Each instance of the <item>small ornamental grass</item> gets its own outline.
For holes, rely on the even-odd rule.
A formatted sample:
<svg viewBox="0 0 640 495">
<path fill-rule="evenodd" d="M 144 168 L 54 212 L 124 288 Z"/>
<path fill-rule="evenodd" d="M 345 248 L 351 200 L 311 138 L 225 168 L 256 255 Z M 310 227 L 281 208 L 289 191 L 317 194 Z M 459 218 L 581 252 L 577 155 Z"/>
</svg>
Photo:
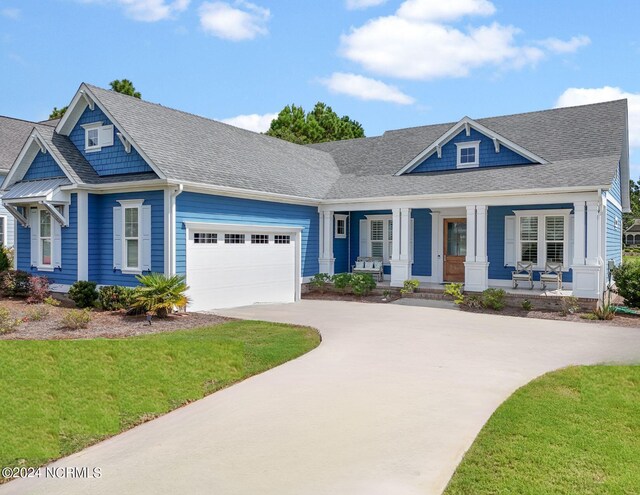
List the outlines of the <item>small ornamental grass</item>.
<svg viewBox="0 0 640 495">
<path fill-rule="evenodd" d="M 62 319 L 62 326 L 71 330 L 86 329 L 91 321 L 92 317 L 90 308 L 86 308 L 84 309 L 72 309 L 67 312 Z"/>
<path fill-rule="evenodd" d="M 44 304 L 33 305 L 26 313 L 25 318 L 28 321 L 41 321 L 48 317 L 50 312 L 48 307 Z"/>
<path fill-rule="evenodd" d="M 13 317 L 10 312 L 8 308 L 0 306 L 0 334 L 4 334 L 12 332 L 17 329 L 21 322 L 20 320 Z"/>
<path fill-rule="evenodd" d="M 505 300 L 506 292 L 502 289 L 490 288 L 483 291 L 481 299 L 482 300 L 482 304 L 485 308 L 492 309 L 498 311 L 502 310 L 505 306 Z"/>
</svg>

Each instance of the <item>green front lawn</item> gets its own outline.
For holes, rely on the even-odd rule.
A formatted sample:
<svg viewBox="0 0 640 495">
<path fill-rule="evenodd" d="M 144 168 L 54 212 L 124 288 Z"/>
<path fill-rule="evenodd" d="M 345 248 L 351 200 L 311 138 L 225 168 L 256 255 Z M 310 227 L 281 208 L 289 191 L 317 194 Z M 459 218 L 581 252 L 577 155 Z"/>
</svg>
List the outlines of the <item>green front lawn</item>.
<svg viewBox="0 0 640 495">
<path fill-rule="evenodd" d="M 26 341 L 0 341 L 0 466 L 26 465 L 35 466 L 68 454 L 248 377 L 304 354 L 319 344 L 319 335 L 313 329 L 255 321 L 239 321 L 204 328 L 121 339 Z"/>
<path fill-rule="evenodd" d="M 457 469 L 446 491 L 445 495 L 462 494 L 476 495 L 491 494 L 635 494 L 640 492 L 640 366 L 585 366 L 569 368 L 542 376 L 520 389 L 501 405 L 485 426 Z"/>
</svg>

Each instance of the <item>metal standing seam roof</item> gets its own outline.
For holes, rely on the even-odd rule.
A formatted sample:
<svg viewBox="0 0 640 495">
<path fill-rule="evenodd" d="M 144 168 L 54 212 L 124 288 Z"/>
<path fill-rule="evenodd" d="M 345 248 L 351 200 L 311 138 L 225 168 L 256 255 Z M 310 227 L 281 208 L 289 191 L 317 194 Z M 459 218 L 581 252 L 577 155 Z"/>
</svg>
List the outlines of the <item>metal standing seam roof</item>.
<svg viewBox="0 0 640 495">
<path fill-rule="evenodd" d="M 38 198 L 45 197 L 60 186 L 72 184 L 67 178 L 53 178 L 51 179 L 47 179 L 21 182 L 17 183 L 12 186 L 2 195 L 2 200 Z"/>
</svg>

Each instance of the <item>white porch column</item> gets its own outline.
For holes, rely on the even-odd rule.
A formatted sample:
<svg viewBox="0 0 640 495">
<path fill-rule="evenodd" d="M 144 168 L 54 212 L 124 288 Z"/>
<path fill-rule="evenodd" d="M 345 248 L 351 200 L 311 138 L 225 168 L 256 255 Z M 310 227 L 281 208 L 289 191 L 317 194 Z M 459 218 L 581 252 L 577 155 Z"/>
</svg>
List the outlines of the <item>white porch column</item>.
<svg viewBox="0 0 640 495">
<path fill-rule="evenodd" d="M 405 280 L 411 279 L 410 245 L 409 247 L 410 232 L 409 231 L 411 223 L 411 208 L 397 208 L 393 210 L 393 240 L 393 255 L 391 261 L 391 286 L 398 287 L 402 287 Z"/>
<path fill-rule="evenodd" d="M 431 213 L 431 220 L 432 224 L 431 233 L 432 257 L 432 263 L 431 274 L 432 278 L 435 283 L 441 283 L 443 280 L 443 256 L 442 258 L 443 251 L 442 240 L 440 235 L 442 224 L 441 212 L 432 210 Z"/>
<path fill-rule="evenodd" d="M 573 276 L 573 295 L 577 297 L 594 298 L 599 298 L 603 289 L 602 261 L 599 247 L 601 234 L 600 223 L 601 214 L 599 201 L 586 201 L 586 232 L 584 228 L 584 206 L 579 204 L 575 211 L 574 242 L 574 257 Z M 582 258 L 585 264 L 578 264 Z M 586 243 L 586 253 L 583 252 Z M 584 258 L 577 256 L 584 254 Z M 582 238 L 577 237 L 582 233 Z M 579 243 L 583 247 L 578 247 Z"/>
<path fill-rule="evenodd" d="M 77 196 L 77 280 L 88 280 L 88 209 L 88 195 L 87 191 L 78 191 Z"/>
<path fill-rule="evenodd" d="M 333 256 L 333 211 L 322 211 L 320 214 L 320 223 L 319 227 L 320 235 L 320 245 L 319 268 L 319 273 L 326 273 L 330 275 L 334 274 L 335 259 Z"/>
<path fill-rule="evenodd" d="M 467 206 L 467 252 L 465 264 L 465 289 L 471 291 L 482 291 L 488 288 L 488 266 L 489 266 L 487 254 L 487 206 L 482 205 L 478 206 Z"/>
</svg>

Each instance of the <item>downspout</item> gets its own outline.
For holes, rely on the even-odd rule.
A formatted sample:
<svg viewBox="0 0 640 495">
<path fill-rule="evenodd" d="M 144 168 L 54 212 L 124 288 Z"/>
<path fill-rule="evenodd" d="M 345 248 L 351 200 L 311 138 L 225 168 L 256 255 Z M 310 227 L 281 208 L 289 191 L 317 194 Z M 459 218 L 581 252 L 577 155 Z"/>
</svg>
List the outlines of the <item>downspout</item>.
<svg viewBox="0 0 640 495">
<path fill-rule="evenodd" d="M 170 215 L 168 228 L 169 250 L 168 254 L 170 259 L 169 265 L 170 269 L 170 276 L 176 274 L 176 238 L 176 199 L 183 191 L 183 184 L 178 184 L 176 188 L 170 193 Z"/>
</svg>

